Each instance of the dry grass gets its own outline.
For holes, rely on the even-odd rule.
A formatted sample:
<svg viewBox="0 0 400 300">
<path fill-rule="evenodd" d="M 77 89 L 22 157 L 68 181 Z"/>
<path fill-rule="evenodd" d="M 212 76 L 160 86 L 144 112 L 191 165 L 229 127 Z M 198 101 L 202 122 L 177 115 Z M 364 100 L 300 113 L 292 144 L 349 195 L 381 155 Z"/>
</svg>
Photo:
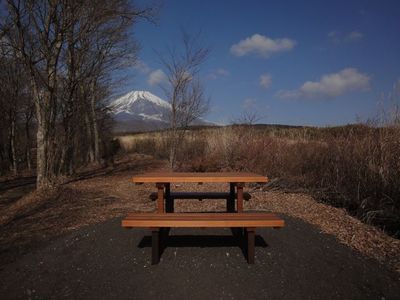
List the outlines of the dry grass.
<svg viewBox="0 0 400 300">
<path fill-rule="evenodd" d="M 126 152 L 134 152 L 138 153 L 147 154 L 159 152 L 162 152 L 163 144 L 162 133 L 157 132 L 155 133 L 144 133 L 132 135 L 126 135 L 118 136 L 119 141 L 122 149 Z"/>
<path fill-rule="evenodd" d="M 380 127 L 363 125 L 328 128 L 316 128 L 268 129 L 249 126 L 238 126 L 218 128 L 210 130 L 189 131 L 180 147 L 178 155 L 178 169 L 186 171 L 254 171 L 285 183 L 286 187 L 306 189 L 320 200 L 337 207 L 342 207 L 367 224 L 372 224 L 381 228 L 396 237 L 400 237 L 400 126 L 395 122 Z M 133 135 L 128 143 L 133 151 L 150 154 L 161 158 L 167 151 L 161 135 L 156 133 L 149 133 L 140 136 L 137 141 Z"/>
</svg>

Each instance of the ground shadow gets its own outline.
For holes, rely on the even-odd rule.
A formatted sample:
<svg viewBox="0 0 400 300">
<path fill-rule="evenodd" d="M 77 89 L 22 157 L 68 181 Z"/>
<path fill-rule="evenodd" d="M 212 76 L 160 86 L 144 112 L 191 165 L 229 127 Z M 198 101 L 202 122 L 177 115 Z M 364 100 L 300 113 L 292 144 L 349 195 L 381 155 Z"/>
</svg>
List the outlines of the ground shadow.
<svg viewBox="0 0 400 300">
<path fill-rule="evenodd" d="M 113 163 L 108 165 L 104 165 L 98 168 L 80 172 L 74 175 L 74 178 L 69 179 L 66 183 L 95 178 L 105 176 L 110 176 L 124 173 L 128 171 L 135 171 L 140 170 L 142 171 L 156 168 L 160 166 L 160 162 L 153 159 L 147 160 L 138 160 L 130 161 L 125 160 L 117 161 Z"/>
<path fill-rule="evenodd" d="M 160 244 L 160 258 L 164 251 L 168 247 L 175 247 L 179 248 L 192 247 L 206 248 L 223 247 L 239 247 L 241 250 L 245 258 L 247 258 L 247 251 L 246 240 L 244 236 L 240 236 L 235 231 L 234 235 L 169 235 L 164 231 L 162 241 Z M 152 245 L 152 240 L 151 236 L 144 236 L 138 245 L 138 248 L 151 247 Z M 269 246 L 261 235 L 255 235 L 255 247 L 260 247 L 265 248 Z"/>
</svg>

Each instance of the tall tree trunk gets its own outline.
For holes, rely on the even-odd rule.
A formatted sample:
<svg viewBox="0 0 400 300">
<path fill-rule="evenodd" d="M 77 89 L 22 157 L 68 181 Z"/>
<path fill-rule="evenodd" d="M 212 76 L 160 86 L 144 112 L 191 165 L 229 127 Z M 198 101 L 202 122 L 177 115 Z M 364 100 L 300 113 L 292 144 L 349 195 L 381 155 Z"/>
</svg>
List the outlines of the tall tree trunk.
<svg viewBox="0 0 400 300">
<path fill-rule="evenodd" d="M 174 171 L 176 162 L 177 146 L 177 133 L 175 128 L 171 128 L 173 129 L 170 129 L 169 138 L 169 166 L 172 171 L 173 169 Z"/>
<path fill-rule="evenodd" d="M 174 169 L 175 161 L 175 149 L 173 145 L 172 147 L 172 143 L 170 147 L 169 160 L 169 166 L 172 171 Z"/>
<path fill-rule="evenodd" d="M 50 183 L 47 172 L 47 142 L 46 137 L 47 129 L 45 117 L 42 112 L 40 108 L 40 104 L 37 104 L 37 133 L 36 137 L 37 141 L 37 188 L 39 189 L 48 187 Z"/>
<path fill-rule="evenodd" d="M 31 140 L 29 127 L 30 123 L 29 120 L 31 120 L 27 118 L 25 122 L 25 136 L 26 140 L 25 155 L 28 170 L 31 171 L 32 168 L 31 163 L 31 158 L 30 153 L 31 147 Z"/>
<path fill-rule="evenodd" d="M 43 99 L 39 98 L 37 86 L 34 86 L 35 103 L 37 120 L 37 132 L 36 136 L 37 144 L 37 189 L 47 188 L 54 185 L 54 164 L 54 153 L 53 149 L 54 143 L 53 139 L 55 138 L 50 132 L 51 128 L 50 127 L 55 125 L 51 121 L 52 117 L 51 110 L 54 109 L 50 103 L 50 92 L 47 91 L 43 93 Z"/>
<path fill-rule="evenodd" d="M 87 131 L 88 143 L 88 159 L 91 163 L 95 161 L 95 156 L 93 146 L 93 137 L 89 117 L 87 113 L 85 113 L 85 123 Z"/>
<path fill-rule="evenodd" d="M 13 173 L 15 176 L 18 175 L 17 162 L 16 154 L 15 137 L 16 126 L 16 122 L 14 117 L 11 118 L 10 138 L 10 148 L 12 163 L 12 169 Z"/>
<path fill-rule="evenodd" d="M 177 134 L 176 105 L 176 93 L 174 93 L 171 103 L 172 108 L 171 113 L 170 128 L 169 133 L 170 139 L 170 143 L 169 148 L 170 146 L 169 160 L 170 170 L 174 170 L 175 166 L 177 141 Z"/>
<path fill-rule="evenodd" d="M 94 158 L 97 163 L 101 162 L 100 161 L 100 141 L 97 123 L 97 120 L 95 108 L 96 103 L 95 102 L 96 97 L 95 88 L 95 81 L 93 81 L 91 85 L 91 112 L 92 124 L 93 128 L 94 146 Z"/>
<path fill-rule="evenodd" d="M 1 138 L 0 141 L 0 175 L 3 175 L 4 174 L 4 170 L 3 165 L 4 167 L 4 162 L 7 161 L 3 158 L 5 157 L 4 152 L 3 144 L 4 145 L 1 141 Z"/>
</svg>

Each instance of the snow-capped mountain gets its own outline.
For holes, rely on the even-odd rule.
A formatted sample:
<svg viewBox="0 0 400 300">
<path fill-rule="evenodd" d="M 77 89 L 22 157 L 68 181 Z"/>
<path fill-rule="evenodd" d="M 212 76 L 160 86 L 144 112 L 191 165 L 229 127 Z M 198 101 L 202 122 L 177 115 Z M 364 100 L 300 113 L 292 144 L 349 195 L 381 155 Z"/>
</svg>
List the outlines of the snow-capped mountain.
<svg viewBox="0 0 400 300">
<path fill-rule="evenodd" d="M 132 91 L 111 102 L 109 106 L 114 116 L 115 124 L 114 130 L 118 132 L 123 132 L 142 131 L 163 129 L 168 127 L 169 121 L 169 117 L 171 110 L 171 105 L 166 101 L 147 91 Z M 196 125 L 205 125 L 211 123 L 201 120 L 195 121 Z"/>
<path fill-rule="evenodd" d="M 122 120 L 129 119 L 133 117 L 139 117 L 145 119 L 157 120 L 160 121 L 167 122 L 168 116 L 171 109 L 171 105 L 167 102 L 149 92 L 145 91 L 132 91 L 113 101 L 110 106 L 112 107 L 116 120 Z"/>
</svg>

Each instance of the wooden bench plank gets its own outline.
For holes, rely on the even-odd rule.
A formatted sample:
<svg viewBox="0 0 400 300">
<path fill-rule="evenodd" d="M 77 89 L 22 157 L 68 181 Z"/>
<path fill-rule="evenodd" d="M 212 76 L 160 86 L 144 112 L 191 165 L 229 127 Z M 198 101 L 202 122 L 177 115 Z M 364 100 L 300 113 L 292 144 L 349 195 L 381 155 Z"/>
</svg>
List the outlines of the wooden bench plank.
<svg viewBox="0 0 400 300">
<path fill-rule="evenodd" d="M 202 173 L 194 172 L 152 172 L 150 173 L 140 174 L 133 177 L 132 181 L 135 183 L 183 183 L 187 182 L 196 183 L 210 182 L 215 183 L 229 183 L 233 182 L 240 183 L 254 183 L 252 182 L 264 183 L 268 182 L 268 178 L 254 173 L 244 172 L 206 172 Z"/>
<path fill-rule="evenodd" d="M 208 220 L 147 220 L 125 220 L 121 223 L 123 227 L 163 227 L 190 228 L 194 227 L 209 228 L 221 228 L 234 227 L 238 228 L 249 227 L 272 227 L 276 228 L 285 226 L 283 220 L 278 219 L 268 220 Z"/>
<path fill-rule="evenodd" d="M 241 214 L 235 213 L 201 214 L 184 213 L 164 214 L 141 213 L 137 214 L 131 214 L 121 222 L 123 227 L 187 227 L 185 228 L 194 227 L 210 227 L 214 228 L 227 227 L 236 227 L 240 228 L 247 227 L 284 227 L 284 220 L 273 214 L 266 213 L 250 214 L 245 213 Z"/>
<path fill-rule="evenodd" d="M 276 228 L 284 226 L 284 220 L 275 214 L 271 213 L 177 213 L 171 214 L 149 213 L 130 213 L 126 218 L 122 220 L 122 226 L 127 228 L 134 227 L 147 227 L 151 228 L 152 234 L 152 264 L 157 264 L 160 259 L 161 230 L 166 228 L 175 227 L 218 227 L 245 228 L 245 237 L 247 241 L 246 246 L 248 264 L 254 264 L 255 252 L 255 229 L 259 227 L 272 227 Z M 240 235 L 238 238 L 241 239 Z"/>
<path fill-rule="evenodd" d="M 230 193 L 228 192 L 171 192 L 170 194 L 172 199 L 195 199 L 199 200 L 210 199 L 226 199 L 230 198 Z M 157 200 L 158 194 L 157 192 L 152 192 L 149 197 L 153 201 Z M 243 194 L 243 199 L 247 201 L 251 199 L 251 194 L 247 192 L 246 192 L 244 193 Z M 237 199 L 237 193 L 235 193 L 235 199 Z M 164 197 L 165 199 L 165 195 L 164 193 Z"/>
<path fill-rule="evenodd" d="M 222 218 L 231 219 L 246 219 L 262 217 L 273 218 L 280 218 L 275 213 L 259 212 L 232 213 L 218 212 L 209 212 L 187 213 L 161 214 L 157 213 L 137 212 L 133 212 L 128 214 L 125 218 L 128 219 L 169 219 L 167 220 L 174 219 L 189 219 L 189 220 L 198 218 L 199 219 L 224 219 Z"/>
</svg>

